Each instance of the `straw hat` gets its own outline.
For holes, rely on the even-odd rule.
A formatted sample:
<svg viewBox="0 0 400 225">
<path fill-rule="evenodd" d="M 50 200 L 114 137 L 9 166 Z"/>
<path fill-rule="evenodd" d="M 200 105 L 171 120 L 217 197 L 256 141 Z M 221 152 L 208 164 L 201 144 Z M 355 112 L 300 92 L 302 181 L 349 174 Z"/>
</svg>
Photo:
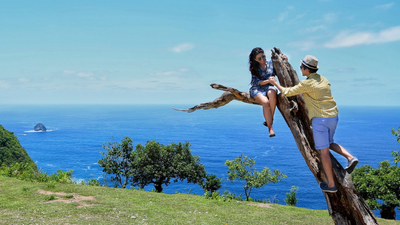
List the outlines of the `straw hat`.
<svg viewBox="0 0 400 225">
<path fill-rule="evenodd" d="M 301 60 L 302 64 L 303 64 L 307 67 L 313 69 L 319 69 L 318 64 L 318 59 L 314 56 L 310 55 L 306 55 L 304 59 Z"/>
</svg>

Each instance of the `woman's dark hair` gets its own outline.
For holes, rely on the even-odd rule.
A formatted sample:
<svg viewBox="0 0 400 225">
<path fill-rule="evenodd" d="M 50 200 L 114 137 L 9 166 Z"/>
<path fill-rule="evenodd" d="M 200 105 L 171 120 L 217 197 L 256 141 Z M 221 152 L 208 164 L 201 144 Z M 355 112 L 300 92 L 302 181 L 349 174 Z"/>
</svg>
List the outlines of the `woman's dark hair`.
<svg viewBox="0 0 400 225">
<path fill-rule="evenodd" d="M 264 50 L 262 48 L 258 47 L 255 47 L 251 52 L 249 56 L 249 72 L 250 70 L 251 74 L 257 76 L 260 80 L 261 78 L 259 72 L 259 68 L 260 64 L 255 60 L 255 57 L 260 53 L 264 53 Z"/>
<path fill-rule="evenodd" d="M 311 73 L 315 73 L 319 70 L 317 69 L 313 69 L 309 67 L 305 66 L 307 65 L 302 64 L 302 67 L 305 68 L 309 69 L 310 75 Z"/>
</svg>

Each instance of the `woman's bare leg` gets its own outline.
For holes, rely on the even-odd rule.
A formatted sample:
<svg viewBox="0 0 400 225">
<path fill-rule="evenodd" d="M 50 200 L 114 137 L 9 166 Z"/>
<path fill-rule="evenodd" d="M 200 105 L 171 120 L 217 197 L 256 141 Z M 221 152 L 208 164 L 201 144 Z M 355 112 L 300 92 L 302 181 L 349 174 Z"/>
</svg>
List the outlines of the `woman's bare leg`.
<svg viewBox="0 0 400 225">
<path fill-rule="evenodd" d="M 264 118 L 267 123 L 269 129 L 269 133 L 270 135 L 275 134 L 272 127 L 272 115 L 271 111 L 270 102 L 267 97 L 261 94 L 256 95 L 254 98 L 258 103 L 262 105 Z"/>
<path fill-rule="evenodd" d="M 272 120 L 274 117 L 274 115 L 277 103 L 277 92 L 273 89 L 271 90 L 269 90 L 267 94 L 270 102 L 271 113 L 272 115 Z"/>
</svg>

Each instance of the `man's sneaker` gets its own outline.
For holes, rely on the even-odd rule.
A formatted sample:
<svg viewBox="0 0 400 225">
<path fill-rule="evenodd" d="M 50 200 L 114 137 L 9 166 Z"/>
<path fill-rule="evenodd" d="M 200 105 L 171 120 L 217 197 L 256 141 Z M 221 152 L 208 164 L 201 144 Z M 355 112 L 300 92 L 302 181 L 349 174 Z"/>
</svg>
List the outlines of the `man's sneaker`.
<svg viewBox="0 0 400 225">
<path fill-rule="evenodd" d="M 338 191 L 337 190 L 336 186 L 329 188 L 327 184 L 323 182 L 322 181 L 319 185 L 321 190 L 324 192 L 334 193 Z"/>
<path fill-rule="evenodd" d="M 349 174 L 351 174 L 355 168 L 359 161 L 358 160 L 356 157 L 353 157 L 349 162 L 345 169 Z"/>
</svg>

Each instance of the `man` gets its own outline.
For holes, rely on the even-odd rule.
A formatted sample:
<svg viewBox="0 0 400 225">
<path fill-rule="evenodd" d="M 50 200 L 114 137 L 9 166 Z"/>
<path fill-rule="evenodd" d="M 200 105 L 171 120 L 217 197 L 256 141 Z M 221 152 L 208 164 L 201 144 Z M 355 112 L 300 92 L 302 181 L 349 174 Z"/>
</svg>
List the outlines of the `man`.
<svg viewBox="0 0 400 225">
<path fill-rule="evenodd" d="M 331 162 L 329 149 L 331 149 L 345 157 L 349 163 L 345 169 L 350 175 L 358 163 L 358 158 L 352 156 L 344 147 L 334 142 L 333 138 L 334 136 L 338 121 L 338 109 L 331 93 L 330 84 L 326 78 L 316 73 L 319 69 L 318 64 L 318 59 L 311 55 L 307 55 L 301 62 L 300 68 L 303 75 L 307 77 L 307 79 L 302 81 L 294 87 L 283 87 L 279 85 L 274 77 L 270 77 L 270 82 L 280 90 L 282 94 L 289 97 L 294 95 L 303 94 L 309 114 L 309 119 L 311 120 L 315 145 L 316 149 L 321 151 L 322 163 L 329 183 L 322 182 L 320 185 L 321 190 L 325 192 L 336 192 L 337 190 L 333 177 L 332 162 Z"/>
</svg>

